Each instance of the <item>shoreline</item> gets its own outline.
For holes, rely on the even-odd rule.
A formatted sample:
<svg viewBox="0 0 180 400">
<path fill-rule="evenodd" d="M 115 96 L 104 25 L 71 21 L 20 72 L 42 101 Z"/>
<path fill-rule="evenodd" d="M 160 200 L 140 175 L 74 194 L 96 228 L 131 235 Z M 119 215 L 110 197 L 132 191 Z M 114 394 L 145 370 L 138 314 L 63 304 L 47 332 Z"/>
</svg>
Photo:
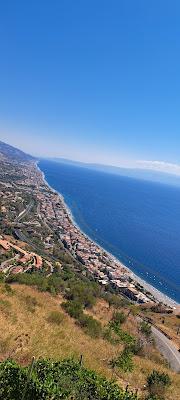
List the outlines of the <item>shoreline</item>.
<svg viewBox="0 0 180 400">
<path fill-rule="evenodd" d="M 39 160 L 35 162 L 36 169 L 37 168 L 42 175 L 43 181 L 54 194 L 58 194 L 59 197 L 68 216 L 71 221 L 72 225 L 88 240 L 93 244 L 94 244 L 106 254 L 112 262 L 115 262 L 119 264 L 125 270 L 126 270 L 133 282 L 136 283 L 140 284 L 147 292 L 151 293 L 151 294 L 157 302 L 161 302 L 166 305 L 172 308 L 176 308 L 179 304 L 179 303 L 171 298 L 137 275 L 128 267 L 124 264 L 115 256 L 100 245 L 93 239 L 86 234 L 81 228 L 75 220 L 75 219 L 70 208 L 69 207 L 66 203 L 64 198 L 62 194 L 60 193 L 50 185 L 46 179 L 45 173 L 41 170 L 38 164 L 39 164 Z"/>
</svg>

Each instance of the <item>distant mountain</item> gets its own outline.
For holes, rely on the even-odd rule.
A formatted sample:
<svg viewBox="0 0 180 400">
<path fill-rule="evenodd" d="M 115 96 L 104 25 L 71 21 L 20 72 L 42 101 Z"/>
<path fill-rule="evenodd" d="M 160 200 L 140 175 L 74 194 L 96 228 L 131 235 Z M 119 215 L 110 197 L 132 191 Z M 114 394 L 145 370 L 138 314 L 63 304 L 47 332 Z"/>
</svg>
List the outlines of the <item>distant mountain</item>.
<svg viewBox="0 0 180 400">
<path fill-rule="evenodd" d="M 148 169 L 133 168 L 117 167 L 116 166 L 86 163 L 70 160 L 62 158 L 52 158 L 49 160 L 54 161 L 60 163 L 71 165 L 79 167 L 91 169 L 108 173 L 124 176 L 137 179 L 142 179 L 148 181 L 157 182 L 166 184 L 180 187 L 180 177 L 175 175 L 166 173 L 164 172 L 160 172 Z"/>
<path fill-rule="evenodd" d="M 0 159 L 6 160 L 7 159 L 8 159 L 20 162 L 24 162 L 28 161 L 35 160 L 35 158 L 12 146 L 1 141 L 0 142 Z"/>
</svg>

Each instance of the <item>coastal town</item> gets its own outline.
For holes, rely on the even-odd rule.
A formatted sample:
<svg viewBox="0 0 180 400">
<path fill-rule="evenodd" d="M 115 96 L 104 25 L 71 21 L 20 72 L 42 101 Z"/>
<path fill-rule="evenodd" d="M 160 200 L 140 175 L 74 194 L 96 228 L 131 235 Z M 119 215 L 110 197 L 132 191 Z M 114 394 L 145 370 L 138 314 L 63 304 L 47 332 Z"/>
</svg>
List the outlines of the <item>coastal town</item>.
<svg viewBox="0 0 180 400">
<path fill-rule="evenodd" d="M 133 302 L 142 304 L 155 303 L 160 301 L 154 294 L 144 288 L 134 277 L 132 272 L 83 233 L 75 224 L 69 211 L 64 202 L 62 196 L 49 187 L 45 181 L 42 173 L 39 168 L 36 160 L 32 160 L 18 164 L 4 160 L 4 172 L 2 168 L 0 176 L 1 208 L 1 217 L 3 229 L 0 240 L 0 255 L 7 258 L 0 263 L 0 271 L 9 274 L 11 271 L 13 274 L 31 271 L 45 269 L 49 275 L 53 273 L 54 267 L 57 263 L 60 269 L 61 263 L 56 260 L 56 254 L 55 249 L 62 248 L 85 268 L 93 277 L 97 281 L 106 289 L 109 285 L 118 293 L 122 294 Z M 8 233 L 13 234 L 15 238 L 35 247 L 36 249 L 40 249 L 41 256 L 32 251 L 27 251 L 8 241 Z"/>
</svg>

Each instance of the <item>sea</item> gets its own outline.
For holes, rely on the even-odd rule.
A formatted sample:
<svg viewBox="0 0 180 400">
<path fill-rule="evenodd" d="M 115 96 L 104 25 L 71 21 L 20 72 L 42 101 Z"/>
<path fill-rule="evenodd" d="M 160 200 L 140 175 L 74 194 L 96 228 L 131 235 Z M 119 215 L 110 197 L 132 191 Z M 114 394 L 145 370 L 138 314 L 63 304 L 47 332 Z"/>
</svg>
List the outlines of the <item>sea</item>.
<svg viewBox="0 0 180 400">
<path fill-rule="evenodd" d="M 41 160 L 38 165 L 50 186 L 62 195 L 73 216 L 74 220 L 83 232 L 122 262 L 138 276 L 180 304 L 180 188 L 173 186 L 136 179 L 72 165 L 45 160 Z"/>
</svg>

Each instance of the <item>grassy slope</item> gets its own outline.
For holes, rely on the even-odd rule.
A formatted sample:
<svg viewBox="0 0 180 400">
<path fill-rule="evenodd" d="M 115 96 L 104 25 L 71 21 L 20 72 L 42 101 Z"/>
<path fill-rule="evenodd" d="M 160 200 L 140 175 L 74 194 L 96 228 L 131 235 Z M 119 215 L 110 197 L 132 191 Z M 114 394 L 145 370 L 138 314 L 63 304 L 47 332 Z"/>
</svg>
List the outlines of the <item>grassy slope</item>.
<svg viewBox="0 0 180 400">
<path fill-rule="evenodd" d="M 108 361 L 114 356 L 123 348 L 121 345 L 115 346 L 112 345 L 102 339 L 93 339 L 86 335 L 75 323 L 73 319 L 66 315 L 60 306 L 62 299 L 60 296 L 53 297 L 47 293 L 42 293 L 33 288 L 21 285 L 12 285 L 14 293 L 12 296 L 6 292 L 3 285 L 0 285 L 0 358 L 3 359 L 10 355 L 17 360 L 24 364 L 28 363 L 34 354 L 35 358 L 42 357 L 48 357 L 57 359 L 67 356 L 72 356 L 79 357 L 83 354 L 85 365 L 99 372 L 108 377 L 112 377 L 112 371 L 108 366 Z M 147 359 L 135 356 L 136 369 L 131 373 L 125 374 L 121 373 L 115 377 L 121 385 L 125 386 L 128 381 L 132 388 L 142 388 L 148 374 L 154 369 L 162 370 L 169 373 L 173 381 L 167 399 L 171 399 L 178 400 L 180 389 L 180 376 L 168 370 L 161 364 L 161 360 L 156 351 L 154 351 L 153 359 Z M 108 310 L 106 303 L 101 301 L 96 306 L 92 312 L 93 316 L 105 323 L 111 316 L 111 311 Z M 48 322 L 48 318 L 51 311 L 60 311 L 63 315 L 62 323 L 58 325 Z M 137 328 L 133 322 L 133 319 L 129 318 L 125 326 L 135 334 Z M 37 304 L 34 308 L 31 304 L 32 298 L 36 300 Z M 30 300 L 26 297 L 30 295 Z"/>
</svg>

